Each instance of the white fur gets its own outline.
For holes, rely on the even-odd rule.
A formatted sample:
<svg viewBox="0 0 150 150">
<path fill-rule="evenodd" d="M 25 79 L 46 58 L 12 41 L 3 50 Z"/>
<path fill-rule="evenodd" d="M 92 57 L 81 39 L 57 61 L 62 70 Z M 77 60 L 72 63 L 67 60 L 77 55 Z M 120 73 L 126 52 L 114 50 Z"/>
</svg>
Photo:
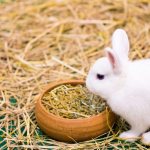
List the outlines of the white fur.
<svg viewBox="0 0 150 150">
<path fill-rule="evenodd" d="M 117 29 L 113 34 L 112 39 L 112 49 L 118 53 L 119 55 L 120 56 L 125 59 L 128 59 L 129 46 L 129 42 L 128 37 L 125 31 L 121 29 Z M 120 43 L 122 44 L 119 44 Z"/>
<path fill-rule="evenodd" d="M 114 56 L 116 63 L 116 68 L 120 68 L 120 72 L 115 73 L 110 60 L 109 56 L 102 58 L 98 59 L 95 63 L 91 68 L 87 77 L 86 82 L 87 88 L 92 92 L 105 98 L 108 104 L 114 112 L 124 118 L 131 126 L 130 130 L 121 134 L 120 137 L 132 141 L 134 140 L 143 133 L 150 127 L 150 59 L 139 60 L 135 61 L 129 61 L 124 56 L 128 54 L 128 50 L 129 42 L 128 44 L 127 34 L 125 37 L 125 31 L 118 29 L 119 33 L 116 38 L 118 39 L 120 35 L 121 40 L 117 40 L 115 39 L 111 40 L 114 41 L 120 46 L 114 46 L 120 49 L 120 50 L 113 48 L 112 56 Z M 142 141 L 145 141 L 146 145 L 148 142 L 150 145 L 150 132 L 146 137 L 146 132 L 144 137 L 144 135 Z M 97 73 L 105 75 L 105 78 L 102 80 L 97 79 L 96 75 Z M 121 48 L 123 51 L 124 55 L 121 53 Z M 113 35 L 114 39 L 116 36 Z M 117 63 L 122 65 L 117 65 Z M 116 30 L 114 33 L 116 34 Z M 106 52 L 108 52 L 107 50 L 106 48 Z M 123 48 L 126 47 L 127 49 Z"/>
</svg>

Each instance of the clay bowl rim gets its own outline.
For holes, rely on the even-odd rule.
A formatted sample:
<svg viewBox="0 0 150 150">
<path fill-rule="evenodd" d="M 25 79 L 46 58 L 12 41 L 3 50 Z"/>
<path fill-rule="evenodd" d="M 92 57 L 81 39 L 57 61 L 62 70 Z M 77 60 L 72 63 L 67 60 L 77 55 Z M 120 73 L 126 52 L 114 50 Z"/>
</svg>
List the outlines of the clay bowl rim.
<svg viewBox="0 0 150 150">
<path fill-rule="evenodd" d="M 44 112 L 48 114 L 48 116 L 50 116 L 57 119 L 64 121 L 74 122 L 83 121 L 94 119 L 99 117 L 103 116 L 103 115 L 108 113 L 109 116 L 109 112 L 113 112 L 109 109 L 111 108 L 106 107 L 106 109 L 99 113 L 99 114 L 91 116 L 87 118 L 80 118 L 74 119 L 64 118 L 60 116 L 55 115 L 52 113 L 48 112 L 48 109 L 47 111 L 41 102 L 43 96 L 46 92 L 50 91 L 56 87 L 63 84 L 75 84 L 73 85 L 78 84 L 83 84 L 81 85 L 85 84 L 84 80 L 62 80 L 54 82 L 53 82 L 47 85 L 44 91 L 38 96 L 37 101 L 37 102 L 40 106 Z"/>
</svg>

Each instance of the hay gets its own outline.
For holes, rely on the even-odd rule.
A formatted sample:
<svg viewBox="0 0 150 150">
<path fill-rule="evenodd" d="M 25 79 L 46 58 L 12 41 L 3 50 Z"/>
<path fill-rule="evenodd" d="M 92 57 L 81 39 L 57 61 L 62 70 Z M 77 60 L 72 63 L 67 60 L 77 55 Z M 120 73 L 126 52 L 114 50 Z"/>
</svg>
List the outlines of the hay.
<svg viewBox="0 0 150 150">
<path fill-rule="evenodd" d="M 149 148 L 143 145 L 139 142 L 131 143 L 125 142 L 117 139 L 117 136 L 122 130 L 126 130 L 128 127 L 123 120 L 119 120 L 116 127 L 114 129 L 114 134 L 111 132 L 93 140 L 81 143 L 69 144 L 58 142 L 49 138 L 39 129 L 35 120 L 34 109 L 34 97 L 43 90 L 46 84 L 61 79 L 66 79 L 71 78 L 80 79 L 85 77 L 90 65 L 98 58 L 102 56 L 104 47 L 109 45 L 111 35 L 115 28 L 120 27 L 124 28 L 128 33 L 131 40 L 131 47 L 130 58 L 133 59 L 150 58 L 150 24 L 150 4 L 149 0 L 125 0 L 121 1 L 117 0 L 94 0 L 90 1 L 84 0 L 70 0 L 56 1 L 27 0 L 23 1 L 1 0 L 0 3 L 0 117 L 0 146 L 2 150 L 7 148 L 12 149 L 69 149 L 141 149 L 145 150 Z"/>
<path fill-rule="evenodd" d="M 74 119 L 81 118 L 87 118 L 91 116 L 96 115 L 105 110 L 106 108 L 106 103 L 102 98 L 91 93 L 90 94 L 88 90 L 85 86 L 85 85 L 78 84 L 78 85 L 65 84 L 54 88 L 43 95 L 42 99 L 42 103 L 46 110 L 53 114 L 60 116 L 64 118 Z"/>
</svg>

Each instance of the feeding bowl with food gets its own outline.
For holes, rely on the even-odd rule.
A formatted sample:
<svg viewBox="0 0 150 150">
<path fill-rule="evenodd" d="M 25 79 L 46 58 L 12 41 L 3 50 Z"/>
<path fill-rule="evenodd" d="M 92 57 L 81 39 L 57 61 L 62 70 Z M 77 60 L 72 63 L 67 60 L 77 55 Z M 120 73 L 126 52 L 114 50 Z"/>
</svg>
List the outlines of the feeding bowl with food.
<svg viewBox="0 0 150 150">
<path fill-rule="evenodd" d="M 39 126 L 46 134 L 52 138 L 60 141 L 69 142 L 78 142 L 92 139 L 106 132 L 108 132 L 116 120 L 116 116 L 109 108 L 107 109 L 105 102 L 102 102 L 96 97 L 91 94 L 87 93 L 83 80 L 69 80 L 65 81 L 61 81 L 52 83 L 49 84 L 44 92 L 40 94 L 36 100 L 35 113 L 36 119 Z"/>
</svg>

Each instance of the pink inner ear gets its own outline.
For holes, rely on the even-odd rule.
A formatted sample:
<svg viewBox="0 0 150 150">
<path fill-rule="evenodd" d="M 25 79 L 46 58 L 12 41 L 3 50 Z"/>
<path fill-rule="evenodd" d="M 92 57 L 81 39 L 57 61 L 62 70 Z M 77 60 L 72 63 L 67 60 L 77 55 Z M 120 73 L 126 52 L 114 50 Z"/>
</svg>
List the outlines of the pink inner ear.
<svg viewBox="0 0 150 150">
<path fill-rule="evenodd" d="M 114 70 L 115 66 L 115 62 L 116 64 L 114 56 L 110 51 L 107 51 L 108 57 L 111 64 Z"/>
</svg>

